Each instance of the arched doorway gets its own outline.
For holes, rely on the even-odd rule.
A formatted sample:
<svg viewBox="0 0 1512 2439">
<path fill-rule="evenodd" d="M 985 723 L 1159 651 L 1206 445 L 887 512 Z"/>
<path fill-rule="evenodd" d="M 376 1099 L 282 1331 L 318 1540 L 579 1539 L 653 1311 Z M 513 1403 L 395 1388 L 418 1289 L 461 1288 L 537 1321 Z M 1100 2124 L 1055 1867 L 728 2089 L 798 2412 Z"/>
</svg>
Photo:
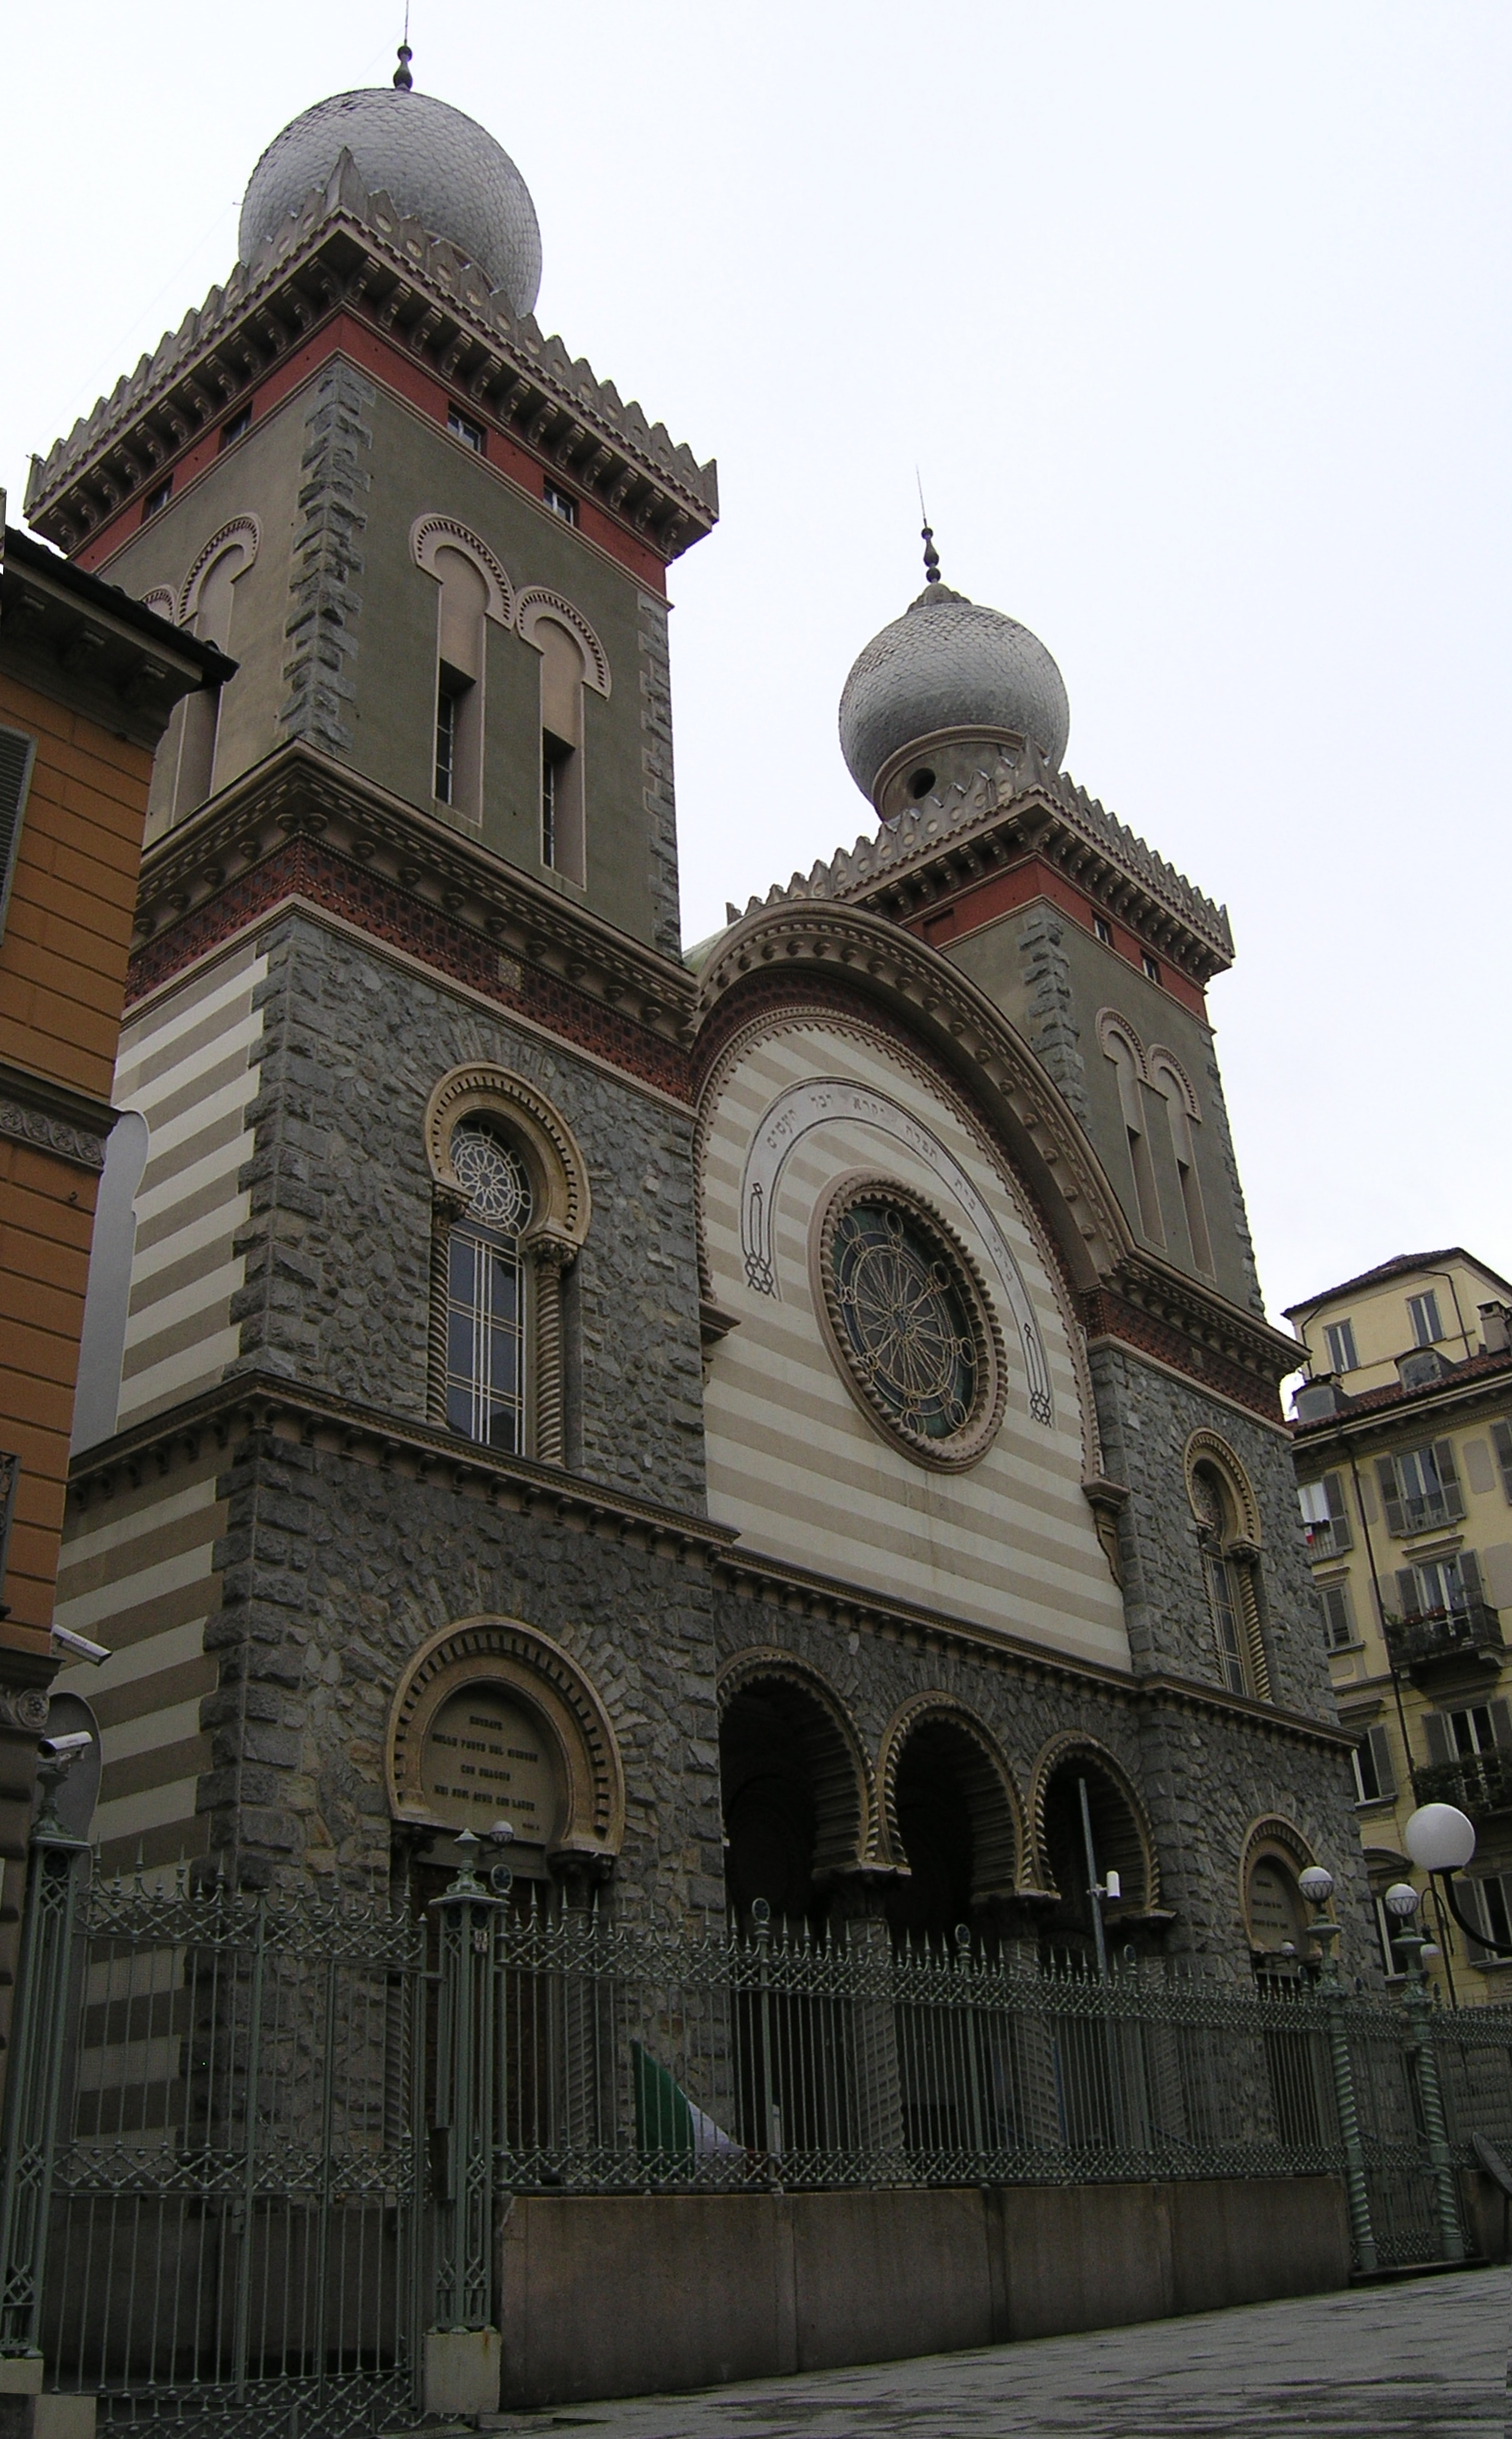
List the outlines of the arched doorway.
<svg viewBox="0 0 1512 2439">
<path fill-rule="evenodd" d="M 1041 1764 L 1036 1814 L 1042 1865 L 1059 1901 L 1042 1922 L 1041 1945 L 1051 1952 L 1091 1961 L 1097 1949 L 1091 1891 L 1094 1878 L 1105 1888 L 1110 1871 L 1118 1875 L 1119 1896 L 1102 1901 L 1103 1929 L 1110 1943 L 1123 1939 L 1157 1902 L 1152 1844 L 1132 1791 L 1116 1763 L 1094 1747 L 1074 1744 Z"/>
<path fill-rule="evenodd" d="M 906 1943 L 948 1947 L 961 1926 L 996 1929 L 985 1916 L 1011 1900 L 1016 1883 L 1020 1840 L 1016 1807 L 1005 1766 L 979 1722 L 945 1702 L 924 1698 L 896 1719 L 883 1741 L 882 1773 L 890 1846 L 908 1874 L 891 1891 L 886 1912 L 895 1937 Z"/>
<path fill-rule="evenodd" d="M 730 1684 L 720 1720 L 720 1754 L 727 1901 L 733 1924 L 748 1928 L 756 1900 L 764 1901 L 775 1924 L 817 1926 L 826 1906 L 826 1876 L 856 1860 L 862 1851 L 863 1804 L 858 1758 L 837 1705 L 831 1707 L 820 1684 L 773 1663 L 743 1667 Z"/>
</svg>

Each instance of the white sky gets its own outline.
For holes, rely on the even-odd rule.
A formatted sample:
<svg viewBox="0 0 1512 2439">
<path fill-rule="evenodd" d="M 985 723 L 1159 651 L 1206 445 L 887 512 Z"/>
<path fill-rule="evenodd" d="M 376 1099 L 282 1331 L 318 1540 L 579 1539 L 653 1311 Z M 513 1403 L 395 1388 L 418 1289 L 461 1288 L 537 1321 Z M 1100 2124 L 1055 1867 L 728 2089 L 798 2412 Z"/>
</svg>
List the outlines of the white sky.
<svg viewBox="0 0 1512 2439">
<path fill-rule="evenodd" d="M 664 0 L 540 9 L 486 0 L 413 0 L 417 81 L 485 120 L 519 162 L 536 199 L 546 254 L 540 319 L 721 471 L 722 525 L 672 571 L 685 937 L 869 826 L 835 744 L 834 711 L 849 661 L 918 588 L 916 461 L 951 582 L 1031 624 L 1058 656 L 1072 700 L 1070 771 L 1232 912 L 1239 961 L 1211 997 L 1263 1277 L 1273 1310 L 1394 1253 L 1459 1241 L 1508 1273 L 1505 678 L 1509 650 L 1508 257 L 1512 10 L 1479 0 L 1270 0 L 1262 9 L 1132 0 L 771 0 L 758 10 Z M 402 10 L 390 0 L 258 0 L 255 8 L 60 0 L 9 18 L 0 224 L 8 343 L 0 396 L 0 473 L 18 522 L 26 466 L 231 267 L 240 191 L 258 153 L 290 116 L 326 93 L 388 77 Z"/>
</svg>

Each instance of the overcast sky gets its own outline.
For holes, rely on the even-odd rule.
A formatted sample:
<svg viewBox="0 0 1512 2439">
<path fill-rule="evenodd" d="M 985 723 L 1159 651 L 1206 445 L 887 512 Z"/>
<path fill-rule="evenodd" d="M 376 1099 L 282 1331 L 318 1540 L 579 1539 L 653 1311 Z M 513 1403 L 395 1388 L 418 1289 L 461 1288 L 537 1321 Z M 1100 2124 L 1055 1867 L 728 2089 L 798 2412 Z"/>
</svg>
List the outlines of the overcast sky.
<svg viewBox="0 0 1512 2439">
<path fill-rule="evenodd" d="M 835 743 L 835 703 L 856 650 L 918 590 L 916 462 L 952 584 L 1031 624 L 1056 654 L 1071 694 L 1071 773 L 1231 912 L 1239 956 L 1210 995 L 1264 1283 L 1272 1310 L 1395 1253 L 1458 1242 L 1509 1273 L 1505 744 L 1509 543 L 1507 266 L 1512 9 L 1473 0 L 1270 0 L 1262 9 L 1108 0 L 771 0 L 759 9 L 670 0 L 531 9 L 492 0 L 412 0 L 416 81 L 485 121 L 532 187 L 545 245 L 541 321 L 721 471 L 722 525 L 671 572 L 685 937 L 870 826 Z M 403 0 L 271 0 L 212 11 L 200 0 L 60 0 L 8 18 L 0 471 L 17 523 L 26 467 L 230 268 L 244 178 L 279 126 L 322 95 L 389 76 Z"/>
</svg>

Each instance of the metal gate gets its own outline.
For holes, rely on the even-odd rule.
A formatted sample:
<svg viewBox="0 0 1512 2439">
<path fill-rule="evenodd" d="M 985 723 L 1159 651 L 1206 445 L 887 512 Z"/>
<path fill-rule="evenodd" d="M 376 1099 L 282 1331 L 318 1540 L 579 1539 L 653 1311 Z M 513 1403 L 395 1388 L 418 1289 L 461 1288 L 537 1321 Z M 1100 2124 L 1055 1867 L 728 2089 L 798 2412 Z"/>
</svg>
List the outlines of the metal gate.
<svg viewBox="0 0 1512 2439">
<path fill-rule="evenodd" d="M 427 1999 L 424 1928 L 377 1906 L 350 1907 L 208 1887 L 82 1884 L 87 1860 L 69 1842 L 44 1837 L 33 1849 L 0 2193 L 0 2352 L 43 2352 L 49 2388 L 98 2396 L 101 2420 L 115 2428 L 191 2421 L 235 2439 L 341 2439 L 413 2419 L 429 2280 L 422 2189 Z"/>
</svg>

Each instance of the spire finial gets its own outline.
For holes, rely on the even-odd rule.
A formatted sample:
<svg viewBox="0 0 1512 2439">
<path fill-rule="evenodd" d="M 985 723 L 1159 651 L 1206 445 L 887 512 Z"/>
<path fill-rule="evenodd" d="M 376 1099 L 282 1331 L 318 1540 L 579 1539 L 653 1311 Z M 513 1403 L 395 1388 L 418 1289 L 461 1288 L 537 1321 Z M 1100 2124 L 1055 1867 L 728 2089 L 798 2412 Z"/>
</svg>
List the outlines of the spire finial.
<svg viewBox="0 0 1512 2439">
<path fill-rule="evenodd" d="M 941 581 L 939 556 L 934 547 L 934 532 L 929 521 L 922 488 L 921 478 L 916 468 L 916 475 L 918 486 L 922 522 L 921 538 L 924 544 L 924 561 L 927 586 Z"/>
<path fill-rule="evenodd" d="M 406 1 L 403 34 L 398 52 L 399 64 L 394 72 L 393 84 L 396 89 L 406 92 L 413 90 L 413 79 L 409 64 L 413 55 L 409 41 L 409 8 Z"/>
</svg>

